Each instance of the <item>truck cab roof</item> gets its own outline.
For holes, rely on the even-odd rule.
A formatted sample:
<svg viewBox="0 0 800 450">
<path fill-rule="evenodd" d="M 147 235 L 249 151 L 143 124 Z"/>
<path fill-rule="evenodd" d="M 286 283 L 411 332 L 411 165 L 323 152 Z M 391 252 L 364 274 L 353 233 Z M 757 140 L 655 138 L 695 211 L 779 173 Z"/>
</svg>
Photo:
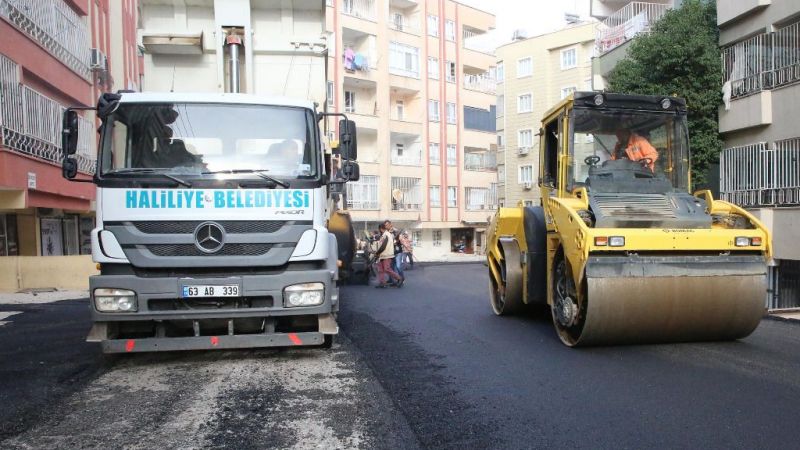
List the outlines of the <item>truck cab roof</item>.
<svg viewBox="0 0 800 450">
<path fill-rule="evenodd" d="M 122 92 L 120 102 L 123 103 L 207 103 L 230 104 L 267 105 L 276 106 L 299 107 L 314 110 L 315 108 L 314 103 L 308 100 L 302 100 L 293 98 L 276 96 L 266 96 L 250 94 L 234 93 L 182 93 L 160 92 Z"/>
</svg>

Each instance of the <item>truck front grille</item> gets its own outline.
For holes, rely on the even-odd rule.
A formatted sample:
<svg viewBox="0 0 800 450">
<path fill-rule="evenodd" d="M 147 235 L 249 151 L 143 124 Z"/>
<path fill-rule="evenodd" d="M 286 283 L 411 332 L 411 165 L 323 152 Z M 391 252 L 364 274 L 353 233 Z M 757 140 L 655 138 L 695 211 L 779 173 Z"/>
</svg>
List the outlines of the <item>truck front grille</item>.
<svg viewBox="0 0 800 450">
<path fill-rule="evenodd" d="M 201 251 L 193 244 L 155 244 L 147 245 L 146 248 L 152 253 L 157 256 L 166 257 L 193 257 L 216 256 L 258 256 L 266 254 L 273 246 L 272 244 L 259 244 L 253 243 L 243 244 L 233 243 L 224 245 L 220 250 L 214 253 L 206 253 Z"/>
<path fill-rule="evenodd" d="M 272 307 L 274 302 L 272 296 L 256 296 L 258 297 L 217 298 L 213 297 L 207 298 L 186 298 L 164 299 L 152 299 L 148 300 L 148 310 L 153 311 L 194 310 L 244 309 L 253 308 L 267 308 Z"/>
<path fill-rule="evenodd" d="M 203 221 L 138 221 L 133 223 L 137 230 L 146 234 L 192 234 Z M 220 221 L 216 222 L 221 225 L 227 234 L 266 233 L 273 233 L 278 231 L 288 222 L 276 221 Z"/>
</svg>

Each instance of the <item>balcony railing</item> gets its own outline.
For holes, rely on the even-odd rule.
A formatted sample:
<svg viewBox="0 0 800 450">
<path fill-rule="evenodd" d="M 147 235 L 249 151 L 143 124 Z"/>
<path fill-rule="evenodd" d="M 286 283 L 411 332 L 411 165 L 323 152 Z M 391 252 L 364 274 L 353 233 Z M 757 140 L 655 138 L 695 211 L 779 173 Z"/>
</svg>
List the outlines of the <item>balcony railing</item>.
<svg viewBox="0 0 800 450">
<path fill-rule="evenodd" d="M 663 4 L 639 2 L 631 2 L 608 17 L 600 23 L 597 29 L 596 46 L 598 54 L 603 54 L 623 44 L 638 34 L 649 32 L 651 26 L 664 15 L 671 6 Z"/>
<path fill-rule="evenodd" d="M 419 17 L 415 16 L 408 16 L 390 13 L 388 20 L 389 28 L 399 31 L 419 35 L 421 32 Z"/>
<path fill-rule="evenodd" d="M 465 195 L 466 201 L 465 210 L 489 210 L 496 209 L 498 204 L 497 195 L 497 185 L 493 182 L 490 188 L 483 188 L 469 187 L 465 188 Z"/>
<path fill-rule="evenodd" d="M 746 96 L 751 94 L 800 81 L 800 22 L 796 22 L 770 33 L 762 33 L 722 49 L 723 82 L 731 84 L 724 89 L 730 89 L 730 98 L 736 98 Z"/>
<path fill-rule="evenodd" d="M 391 163 L 396 165 L 422 166 L 422 152 L 419 148 L 417 149 L 406 149 L 399 155 L 396 149 L 392 151 L 391 156 Z"/>
<path fill-rule="evenodd" d="M 800 205 L 800 144 L 800 137 L 776 142 L 773 146 L 763 143 L 724 149 L 720 159 L 720 191 L 722 199 L 746 207 L 773 206 L 791 206 Z"/>
<path fill-rule="evenodd" d="M 391 177 L 391 192 L 392 210 L 398 211 L 407 210 L 420 210 L 422 203 L 422 188 L 421 179 L 408 177 Z"/>
<path fill-rule="evenodd" d="M 475 51 L 491 55 L 495 54 L 491 43 L 487 41 L 483 41 L 477 37 L 486 34 L 483 32 L 464 28 L 462 34 L 463 47 L 466 49 Z"/>
<path fill-rule="evenodd" d="M 13 150 L 59 164 L 62 160 L 61 139 L 62 115 L 65 108 L 54 100 L 20 83 L 18 65 L 6 57 L 0 55 L 0 134 L 2 145 Z M 94 173 L 96 157 L 94 150 L 94 126 L 90 120 L 79 117 L 79 135 L 77 155 L 79 170 L 85 173 Z"/>
<path fill-rule="evenodd" d="M 376 0 L 342 0 L 342 13 L 347 15 L 372 21 L 376 21 L 377 15 Z"/>
<path fill-rule="evenodd" d="M 478 75 L 464 74 L 463 78 L 464 82 L 464 88 L 491 94 L 496 94 L 497 83 L 495 79 L 486 75 Z"/>
<path fill-rule="evenodd" d="M 472 171 L 497 171 L 497 161 L 496 152 L 490 151 L 482 151 L 474 152 L 466 151 L 464 160 L 465 170 Z"/>
<path fill-rule="evenodd" d="M 349 209 L 360 210 L 372 210 L 379 209 L 378 193 L 379 187 L 379 176 L 362 175 L 358 181 L 351 181 L 346 184 L 347 202 Z"/>
<path fill-rule="evenodd" d="M 90 58 L 90 44 L 88 27 L 84 19 L 79 16 L 61 0 L 0 0 L 0 15 L 40 44 L 66 65 L 87 80 L 90 76 L 89 62 Z"/>
</svg>

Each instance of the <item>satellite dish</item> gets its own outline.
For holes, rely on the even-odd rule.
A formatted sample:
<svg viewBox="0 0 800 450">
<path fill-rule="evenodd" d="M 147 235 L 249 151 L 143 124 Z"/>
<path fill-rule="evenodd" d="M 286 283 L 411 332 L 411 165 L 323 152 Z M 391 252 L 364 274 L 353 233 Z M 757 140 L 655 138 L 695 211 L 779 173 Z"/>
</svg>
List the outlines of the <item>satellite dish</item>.
<svg viewBox="0 0 800 450">
<path fill-rule="evenodd" d="M 403 198 L 403 194 L 402 190 L 398 189 L 394 189 L 392 192 L 392 197 L 395 201 L 400 202 L 401 202 Z"/>
</svg>

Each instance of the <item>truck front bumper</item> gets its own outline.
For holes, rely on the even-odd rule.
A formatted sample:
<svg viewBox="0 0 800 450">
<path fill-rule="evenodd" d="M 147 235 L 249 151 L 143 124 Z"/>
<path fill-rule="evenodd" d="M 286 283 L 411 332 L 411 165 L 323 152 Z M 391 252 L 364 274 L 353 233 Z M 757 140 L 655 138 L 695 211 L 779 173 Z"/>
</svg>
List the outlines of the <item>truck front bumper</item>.
<svg viewBox="0 0 800 450">
<path fill-rule="evenodd" d="M 99 275 L 90 278 L 91 312 L 94 325 L 86 341 L 100 342 L 105 353 L 163 351 L 197 349 L 222 349 L 323 344 L 327 335 L 339 332 L 334 316 L 338 308 L 338 291 L 335 280 L 336 274 L 326 269 L 312 270 L 288 270 L 281 273 L 218 277 L 168 277 L 144 278 L 133 275 Z M 98 311 L 95 305 L 93 292 L 97 288 L 123 289 L 135 291 L 137 311 L 112 313 Z M 314 282 L 324 284 L 323 302 L 319 305 L 303 307 L 284 307 L 283 288 L 293 285 Z M 239 287 L 240 296 L 213 298 L 183 298 L 183 286 L 234 285 Z"/>
</svg>

